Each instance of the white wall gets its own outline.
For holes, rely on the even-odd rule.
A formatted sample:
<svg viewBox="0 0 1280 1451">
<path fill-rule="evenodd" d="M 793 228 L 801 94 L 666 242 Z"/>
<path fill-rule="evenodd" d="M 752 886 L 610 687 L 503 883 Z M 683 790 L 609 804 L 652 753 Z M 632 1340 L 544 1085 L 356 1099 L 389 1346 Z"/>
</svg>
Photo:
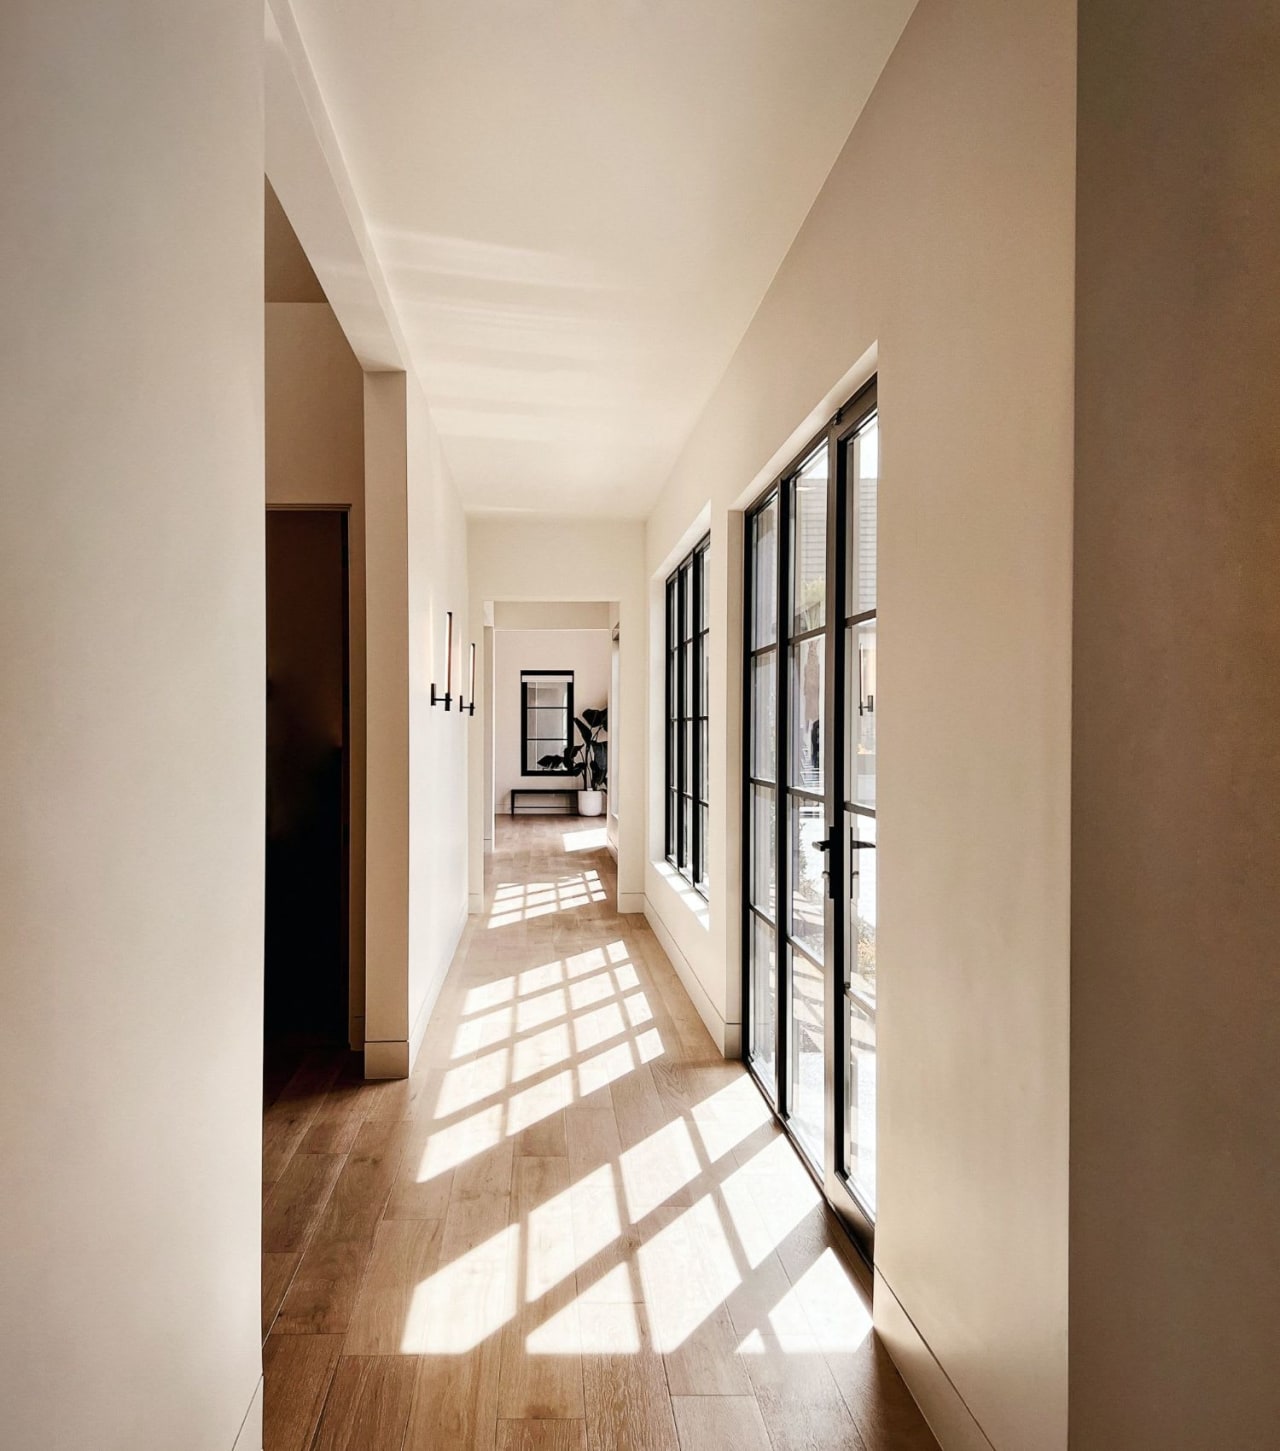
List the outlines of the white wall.
<svg viewBox="0 0 1280 1451">
<path fill-rule="evenodd" d="M 5 326 L 0 331 L 0 475 L 5 505 L 0 581 L 5 679 L 0 748 L 6 816 L 0 883 L 6 1047 L 0 1058 L 0 1213 L 4 1243 L 0 1312 L 0 1441 L 17 1451 L 222 1451 L 258 1449 L 260 1173 L 264 725 L 262 8 L 245 0 L 185 8 L 154 0 L 87 6 L 75 0 L 10 0 L 0 20 L 0 194 Z"/>
<path fill-rule="evenodd" d="M 465 924 L 468 902 L 466 852 L 459 849 L 468 832 L 468 758 L 483 759 L 478 712 L 474 717 L 430 706 L 432 680 L 443 682 L 443 640 L 446 609 L 455 615 L 455 693 L 465 688 L 467 644 L 472 637 L 465 632 L 468 592 L 466 521 L 421 390 L 410 376 L 407 409 L 408 468 L 407 515 L 409 724 L 409 960 L 407 1009 L 412 1061 Z"/>
<path fill-rule="evenodd" d="M 366 1005 L 365 1073 L 371 1077 L 401 1076 L 409 1071 L 462 930 L 467 910 L 466 867 L 457 846 L 468 831 L 466 788 L 472 717 L 431 705 L 431 683 L 445 690 L 445 612 L 454 610 L 454 697 L 466 660 L 465 616 L 467 592 L 465 519 L 420 390 L 412 375 L 390 372 L 365 374 L 366 501 L 368 568 L 368 695 Z"/>
<path fill-rule="evenodd" d="M 566 670 L 574 674 L 574 711 L 579 716 L 585 708 L 606 708 L 609 700 L 611 641 L 608 630 L 496 629 L 495 634 L 495 683 L 493 716 L 495 731 L 495 808 L 500 813 L 509 811 L 511 786 L 579 785 L 580 781 L 525 774 L 521 758 L 521 672 L 525 670 Z M 575 729 L 572 740 L 580 740 Z"/>
<path fill-rule="evenodd" d="M 705 931 L 651 866 L 645 889 L 656 927 L 677 945 L 725 1028 L 737 1021 L 739 606 L 740 507 L 863 379 L 878 370 L 883 447 L 880 519 L 880 1196 L 876 1319 L 947 1448 L 992 1444 L 1000 1451 L 1059 1451 L 1066 1445 L 1068 980 L 1075 4 L 1052 0 L 1031 7 L 922 0 L 649 521 L 647 566 L 656 583 L 707 512 L 711 526 L 711 712 L 722 747 L 711 751 L 711 903 Z"/>
<path fill-rule="evenodd" d="M 642 910 L 644 878 L 644 767 L 647 640 L 644 570 L 644 525 L 633 521 L 593 522 L 471 518 L 468 522 L 468 567 L 471 628 L 465 638 L 482 640 L 487 602 L 536 601 L 617 602 L 621 644 L 619 707 L 610 721 L 610 789 L 618 797 L 620 821 L 618 867 L 619 909 L 625 912 Z M 478 912 L 483 899 L 485 794 L 483 753 L 478 749 L 471 756 L 469 861 L 470 908 Z M 487 720 L 489 706 L 482 695 L 475 721 Z"/>
</svg>

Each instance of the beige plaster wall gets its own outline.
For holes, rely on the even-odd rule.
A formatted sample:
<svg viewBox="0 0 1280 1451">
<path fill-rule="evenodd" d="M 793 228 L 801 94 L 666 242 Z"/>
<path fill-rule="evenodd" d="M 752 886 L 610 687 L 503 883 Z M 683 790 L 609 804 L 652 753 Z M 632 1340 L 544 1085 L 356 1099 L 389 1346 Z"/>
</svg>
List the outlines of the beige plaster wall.
<svg viewBox="0 0 1280 1451">
<path fill-rule="evenodd" d="M 1280 1220 L 1280 494 L 1280 12 L 1241 0 L 1174 6 L 1085 0 L 1080 10 L 1073 844 L 1071 1107 L 1071 1445 L 1081 1451 L 1194 1451 L 1275 1446 L 1280 1415 L 1277 1225 Z"/>
<path fill-rule="evenodd" d="M 204 7 L 135 0 L 97 7 L 67 0 L 12 0 L 0 20 L 0 195 L 4 196 L 0 417 L 0 645 L 5 663 L 0 746 L 6 826 L 0 851 L 0 969 L 7 1046 L 0 1060 L 0 1443 L 45 1451 L 254 1451 L 261 1446 L 259 1308 L 264 701 L 262 7 L 240 0 Z"/>
<path fill-rule="evenodd" d="M 877 1321 L 948 1449 L 989 1443 L 1002 1451 L 1061 1451 L 1067 1440 L 1068 977 L 1075 80 L 1075 4 L 1060 0 L 1025 6 L 921 0 L 856 127 L 699 424 L 648 526 L 648 575 L 656 582 L 705 510 L 711 525 L 711 715 L 724 746 L 711 752 L 711 920 L 699 939 L 653 866 L 645 887 L 653 913 L 678 937 L 711 1003 L 731 1024 L 738 1015 L 740 509 L 861 380 L 878 371 L 883 453 L 880 536 L 880 1180 Z M 662 769 L 655 741 L 649 770 Z"/>
</svg>

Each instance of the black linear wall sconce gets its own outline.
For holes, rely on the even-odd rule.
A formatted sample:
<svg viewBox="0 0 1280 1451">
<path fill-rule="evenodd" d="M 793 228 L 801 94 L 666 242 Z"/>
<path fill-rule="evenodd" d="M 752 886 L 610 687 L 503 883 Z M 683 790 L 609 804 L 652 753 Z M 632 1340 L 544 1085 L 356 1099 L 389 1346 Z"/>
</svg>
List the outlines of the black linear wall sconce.
<svg viewBox="0 0 1280 1451">
<path fill-rule="evenodd" d="M 449 610 L 446 614 L 446 689 L 443 695 L 439 694 L 433 681 L 431 688 L 431 706 L 442 704 L 445 710 L 450 711 L 452 702 L 453 632 L 453 612 Z"/>
<path fill-rule="evenodd" d="M 465 700 L 459 694 L 459 709 L 460 713 L 466 712 L 469 716 L 474 716 L 476 703 L 475 698 L 476 644 L 471 641 L 469 660 L 469 683 L 470 701 Z"/>
</svg>

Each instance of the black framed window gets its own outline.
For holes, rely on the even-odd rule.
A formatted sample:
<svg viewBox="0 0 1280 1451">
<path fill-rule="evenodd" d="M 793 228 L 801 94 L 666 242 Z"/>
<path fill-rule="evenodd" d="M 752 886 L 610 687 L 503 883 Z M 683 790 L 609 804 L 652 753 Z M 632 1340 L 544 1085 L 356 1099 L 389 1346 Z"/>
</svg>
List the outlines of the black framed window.
<svg viewBox="0 0 1280 1451">
<path fill-rule="evenodd" d="M 573 725 L 574 697 L 574 676 L 572 671 L 529 670 L 521 672 L 521 768 L 524 775 L 569 775 L 570 767 L 564 759 L 570 744 Z M 559 765 L 540 765 L 540 761 L 549 756 L 560 757 Z"/>
<path fill-rule="evenodd" d="M 869 1257 L 873 1247 L 876 1191 L 876 931 L 877 507 L 879 492 L 879 419 L 874 379 L 850 400 L 767 487 L 744 516 L 744 857 L 743 944 L 744 1040 L 749 1067 L 831 1203 Z"/>
<path fill-rule="evenodd" d="M 665 763 L 666 813 L 665 856 L 701 895 L 707 894 L 708 744 L 707 687 L 708 653 L 708 594 L 707 559 L 710 539 L 708 535 L 683 559 L 666 581 L 666 708 L 667 721 Z"/>
</svg>

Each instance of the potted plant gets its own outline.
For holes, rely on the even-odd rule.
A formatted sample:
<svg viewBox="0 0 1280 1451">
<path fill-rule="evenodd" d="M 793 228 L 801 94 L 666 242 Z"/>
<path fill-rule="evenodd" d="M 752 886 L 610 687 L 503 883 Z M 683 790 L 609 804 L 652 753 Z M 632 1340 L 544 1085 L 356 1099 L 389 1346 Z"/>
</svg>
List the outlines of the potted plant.
<svg viewBox="0 0 1280 1451">
<path fill-rule="evenodd" d="M 577 794 L 579 816 L 600 816 L 603 812 L 603 791 L 607 776 L 607 746 L 604 738 L 607 732 L 607 708 L 587 708 L 580 717 L 575 717 L 575 724 L 582 739 L 580 744 L 569 743 L 563 753 L 543 756 L 538 763 L 543 769 L 563 769 L 567 774 L 580 777 L 582 784 Z"/>
</svg>

